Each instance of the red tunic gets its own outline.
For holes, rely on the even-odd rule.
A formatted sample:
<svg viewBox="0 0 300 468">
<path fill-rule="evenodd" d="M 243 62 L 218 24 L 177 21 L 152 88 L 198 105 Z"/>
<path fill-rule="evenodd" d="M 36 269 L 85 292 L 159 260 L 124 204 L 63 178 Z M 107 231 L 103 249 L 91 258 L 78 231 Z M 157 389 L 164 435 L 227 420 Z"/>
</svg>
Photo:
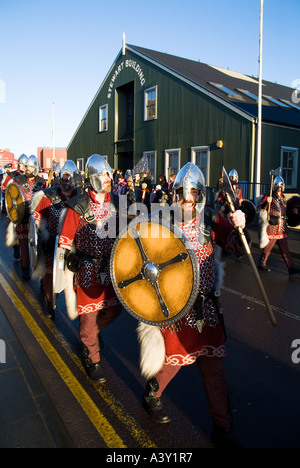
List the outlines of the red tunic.
<svg viewBox="0 0 300 468">
<path fill-rule="evenodd" d="M 59 241 L 60 246 L 70 249 L 74 243 L 76 251 L 94 258 L 106 258 L 106 265 L 102 271 L 98 265 L 85 258 L 81 263 L 79 271 L 75 273 L 74 287 L 77 294 L 78 312 L 79 315 L 95 312 L 99 310 L 118 305 L 119 303 L 111 283 L 109 261 L 112 248 L 115 239 L 99 235 L 99 230 L 106 229 L 107 223 L 111 215 L 110 193 L 106 195 L 104 203 L 101 206 L 95 199 L 94 192 L 89 191 L 90 201 L 90 205 L 97 221 L 97 229 L 94 228 L 78 214 L 73 209 L 68 208 L 62 229 Z"/>
<path fill-rule="evenodd" d="M 25 217 L 30 215 L 31 209 L 31 203 L 33 196 L 33 190 L 35 186 L 35 178 L 31 178 L 33 179 L 27 179 L 28 189 L 26 192 L 23 187 L 15 180 L 13 181 L 16 183 L 20 186 L 24 196 L 25 200 Z M 17 236 L 20 240 L 24 239 L 28 239 L 28 223 L 23 223 L 25 224 L 17 224 L 16 229 Z M 43 188 L 42 186 L 41 189 L 45 188 L 46 186 L 46 181 Z"/>
<path fill-rule="evenodd" d="M 213 301 L 208 298 L 203 308 L 203 313 L 204 325 L 201 334 L 196 327 L 196 323 L 195 310 L 193 309 L 179 321 L 169 326 L 161 327 L 161 330 L 165 345 L 165 364 L 177 366 L 181 366 L 191 364 L 200 356 L 221 357 L 226 355 L 223 332 L 221 325 L 219 321 Z M 236 231 L 228 221 L 222 216 L 218 214 L 217 220 L 212 229 L 210 239 L 208 245 L 203 245 L 198 242 L 199 230 L 198 219 L 196 218 L 190 223 L 180 226 L 186 236 L 192 244 L 198 259 L 200 268 L 200 277 L 199 294 L 207 295 L 213 290 L 215 281 L 215 268 L 214 264 L 215 256 L 215 247 L 216 243 L 225 249 L 234 252 L 236 251 Z"/>
</svg>

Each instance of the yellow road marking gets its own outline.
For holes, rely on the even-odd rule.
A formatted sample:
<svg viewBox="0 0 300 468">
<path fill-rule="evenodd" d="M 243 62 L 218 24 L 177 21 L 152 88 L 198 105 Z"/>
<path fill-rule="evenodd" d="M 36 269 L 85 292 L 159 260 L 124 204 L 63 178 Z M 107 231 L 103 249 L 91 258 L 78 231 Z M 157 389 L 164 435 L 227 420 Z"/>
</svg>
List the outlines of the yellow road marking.
<svg viewBox="0 0 300 468">
<path fill-rule="evenodd" d="M 119 401 L 117 401 L 113 395 L 105 387 L 94 384 L 96 390 L 104 401 L 106 402 L 122 423 L 128 427 L 132 435 L 143 448 L 156 448 L 156 444 L 151 441 L 148 434 L 138 425 L 132 416 L 126 413 Z M 61 334 L 55 326 L 52 319 L 46 318 L 43 314 L 40 304 L 32 295 L 15 274 L 8 272 L 0 259 L 0 264 L 18 287 L 21 292 L 26 298 L 33 308 L 43 320 L 46 325 L 55 337 L 64 348 L 77 366 L 82 369 L 82 365 L 80 359 L 72 351 Z M 36 323 L 29 314 L 32 320 Z"/>
<path fill-rule="evenodd" d="M 8 296 L 19 311 L 23 317 L 27 325 L 60 375 L 87 415 L 108 447 L 113 448 L 126 448 L 126 446 L 106 419 L 101 413 L 97 407 L 66 365 L 34 320 L 31 315 L 16 295 L 10 286 L 0 273 L 0 283 Z"/>
</svg>

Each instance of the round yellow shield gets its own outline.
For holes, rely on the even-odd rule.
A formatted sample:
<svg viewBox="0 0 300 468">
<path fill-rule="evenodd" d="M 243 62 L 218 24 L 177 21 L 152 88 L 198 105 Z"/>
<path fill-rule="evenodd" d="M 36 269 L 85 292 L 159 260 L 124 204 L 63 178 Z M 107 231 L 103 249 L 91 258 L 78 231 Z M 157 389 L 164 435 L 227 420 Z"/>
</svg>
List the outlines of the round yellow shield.
<svg viewBox="0 0 300 468">
<path fill-rule="evenodd" d="M 131 222 L 126 231 L 117 238 L 114 244 L 110 263 L 112 282 L 118 298 L 125 308 L 136 318 L 149 324 L 162 326 L 173 323 L 178 320 L 189 311 L 196 299 L 199 288 L 199 270 L 197 258 L 193 249 L 189 248 L 188 241 L 182 232 L 174 226 L 159 220 L 154 221 L 147 218 L 144 222 L 136 219 Z"/>
<path fill-rule="evenodd" d="M 5 202 L 7 214 L 10 219 L 13 223 L 18 224 L 22 223 L 24 217 L 25 211 L 25 199 L 22 190 L 20 186 L 14 182 L 11 182 L 7 187 L 5 193 Z"/>
</svg>

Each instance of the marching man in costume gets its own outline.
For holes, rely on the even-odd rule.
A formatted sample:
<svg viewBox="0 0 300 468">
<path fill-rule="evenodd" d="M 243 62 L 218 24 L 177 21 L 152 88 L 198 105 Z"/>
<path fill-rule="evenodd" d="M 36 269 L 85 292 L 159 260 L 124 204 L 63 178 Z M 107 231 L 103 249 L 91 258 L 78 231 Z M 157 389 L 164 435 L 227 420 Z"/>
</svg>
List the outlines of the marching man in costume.
<svg viewBox="0 0 300 468">
<path fill-rule="evenodd" d="M 110 254 L 115 238 L 105 235 L 106 228 L 111 217 L 118 219 L 118 196 L 110 192 L 113 175 L 112 170 L 105 158 L 95 153 L 88 160 L 86 166 L 86 176 L 90 185 L 88 191 L 66 202 L 67 210 L 61 232 L 59 244 L 68 251 L 66 263 L 71 272 L 75 272 L 74 278 L 70 276 L 66 281 L 67 286 L 65 292 L 67 307 L 69 316 L 74 315 L 74 311 L 78 311 L 80 326 L 80 339 L 84 346 L 84 363 L 87 373 L 91 379 L 102 383 L 106 381 L 100 362 L 99 339 L 99 332 L 117 318 L 123 309 L 117 298 L 111 283 L 109 267 Z"/>
<path fill-rule="evenodd" d="M 28 157 L 24 154 L 22 154 L 18 159 L 17 170 L 5 173 L 3 178 L 2 181 L 2 189 L 4 193 L 6 189 L 9 182 L 16 177 L 20 175 L 25 175 L 25 171 L 27 160 L 28 162 Z M 14 253 L 14 257 L 16 260 L 20 260 L 20 249 L 18 244 L 13 245 Z"/>
<path fill-rule="evenodd" d="M 296 267 L 288 247 L 287 236 L 288 238 L 288 232 L 286 220 L 287 210 L 287 202 L 284 195 L 285 185 L 284 180 L 281 176 L 277 176 L 274 180 L 272 193 L 272 197 L 266 195 L 262 198 L 259 210 L 260 210 L 260 219 L 265 221 L 260 223 L 261 232 L 260 233 L 262 252 L 258 268 L 264 271 L 270 271 L 267 265 L 267 261 L 275 244 L 277 243 L 289 272 L 289 275 L 300 273 L 300 269 Z M 270 206 L 269 220 L 263 216 Z M 298 213 L 298 208 L 295 208 L 297 215 Z"/>
<path fill-rule="evenodd" d="M 39 231 L 39 239 L 44 255 L 39 256 L 37 265 L 34 274 L 35 277 L 40 277 L 47 307 L 47 313 L 50 317 L 54 316 L 55 305 L 53 302 L 53 267 L 55 240 L 58 233 L 60 218 L 62 212 L 65 206 L 65 201 L 75 196 L 79 193 L 76 187 L 78 185 L 79 173 L 75 163 L 71 160 L 67 160 L 60 171 L 59 180 L 61 184 L 41 191 L 36 194 L 32 201 L 31 211 L 35 219 L 36 224 Z"/>
<path fill-rule="evenodd" d="M 30 208 L 34 193 L 45 188 L 46 187 L 46 183 L 44 179 L 38 175 L 39 171 L 39 164 L 37 158 L 33 155 L 27 159 L 25 170 L 25 174 L 20 174 L 8 184 L 7 189 L 8 191 L 9 184 L 13 182 L 19 186 L 24 196 L 25 202 L 25 210 L 24 217 L 21 223 L 17 224 L 16 229 L 16 238 L 14 235 L 14 227 L 13 222 L 9 224 L 7 232 L 6 241 L 7 246 L 13 246 L 19 243 L 21 258 L 21 263 L 23 275 L 23 279 L 29 280 L 31 276 L 31 272 L 29 252 L 29 228 L 28 223 L 31 209 Z"/>
<path fill-rule="evenodd" d="M 228 390 L 223 361 L 225 356 L 224 333 L 223 322 L 218 303 L 218 293 L 223 274 L 221 269 L 215 267 L 216 245 L 236 253 L 241 247 L 238 234 L 234 227 L 245 227 L 245 216 L 243 212 L 237 211 L 229 215 L 229 221 L 219 214 L 205 207 L 205 182 L 204 177 L 200 169 L 192 163 L 188 163 L 178 173 L 174 182 L 174 188 L 178 204 L 182 211 L 183 220 L 190 219 L 181 223 L 180 228 L 191 243 L 199 261 L 200 277 L 199 296 L 191 310 L 183 318 L 171 325 L 157 327 L 139 322 L 138 333 L 141 349 L 141 372 L 148 380 L 143 398 L 145 408 L 152 418 L 159 423 L 167 423 L 171 420 L 166 413 L 161 400 L 161 396 L 165 388 L 182 366 L 196 362 L 200 370 L 209 405 L 209 410 L 214 423 L 212 438 L 216 444 L 226 443 L 229 439 L 228 431 L 231 425 L 231 419 L 228 401 Z"/>
</svg>

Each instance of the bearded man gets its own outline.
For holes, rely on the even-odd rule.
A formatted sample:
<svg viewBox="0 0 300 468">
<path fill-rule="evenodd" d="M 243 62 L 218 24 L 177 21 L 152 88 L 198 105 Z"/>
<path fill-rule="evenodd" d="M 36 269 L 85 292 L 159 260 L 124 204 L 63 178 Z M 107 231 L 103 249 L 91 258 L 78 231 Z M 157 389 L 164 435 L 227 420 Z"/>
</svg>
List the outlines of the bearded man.
<svg viewBox="0 0 300 468">
<path fill-rule="evenodd" d="M 91 379 L 102 383 L 106 381 L 100 362 L 99 337 L 99 332 L 118 317 L 122 310 L 122 306 L 117 298 L 111 282 L 109 265 L 111 250 L 117 233 L 108 230 L 108 225 L 111 219 L 117 224 L 119 213 L 119 197 L 111 192 L 111 183 L 113 179 L 113 172 L 105 158 L 97 153 L 89 157 L 86 166 L 86 180 L 89 186 L 88 190 L 77 197 L 71 199 L 66 202 L 67 209 L 59 240 L 59 245 L 67 250 L 67 267 L 74 275 L 69 275 L 66 279 L 67 287 L 65 291 L 67 305 L 69 316 L 76 316 L 75 309 L 79 316 L 80 328 L 79 334 L 83 347 L 84 364 L 87 374 Z"/>
<path fill-rule="evenodd" d="M 46 303 L 46 314 L 52 318 L 54 317 L 55 305 L 53 298 L 53 269 L 55 241 L 59 231 L 60 218 L 65 206 L 65 202 L 69 199 L 79 194 L 78 184 L 79 180 L 79 172 L 74 162 L 68 159 L 64 164 L 59 173 L 59 185 L 38 192 L 34 197 L 32 201 L 31 211 L 34 217 L 39 233 L 39 243 L 41 244 L 43 255 L 39 256 L 37 266 L 35 270 L 34 276 L 40 278 L 43 291 Z"/>
<path fill-rule="evenodd" d="M 216 266 L 217 244 L 222 248 L 237 253 L 242 247 L 236 227 L 245 228 L 245 214 L 240 210 L 229 215 L 229 221 L 219 213 L 205 207 L 205 179 L 200 169 L 194 163 L 188 163 L 178 173 L 174 182 L 175 202 L 181 211 L 181 221 L 179 227 L 190 242 L 198 258 L 200 273 L 199 295 L 193 307 L 183 318 L 171 325 L 156 327 L 141 322 L 138 328 L 138 335 L 141 348 L 141 372 L 148 380 L 143 398 L 144 408 L 157 423 L 168 423 L 170 419 L 163 406 L 161 396 L 168 383 L 173 379 L 182 366 L 196 362 L 201 374 L 213 422 L 212 442 L 217 446 L 230 446 L 231 415 L 228 400 L 228 387 L 223 362 L 226 354 L 224 340 L 224 329 L 220 312 L 218 295 L 222 273 Z"/>
<path fill-rule="evenodd" d="M 20 186 L 25 200 L 25 204 L 24 217 L 21 223 L 17 224 L 15 229 L 16 233 L 16 237 L 13 235 L 14 231 L 14 226 L 12 222 L 8 227 L 6 241 L 6 246 L 13 246 L 18 243 L 20 248 L 21 264 L 24 280 L 30 280 L 32 271 L 31 273 L 29 250 L 29 240 L 28 236 L 29 232 L 29 226 L 28 224 L 31 213 L 31 204 L 34 194 L 40 190 L 46 188 L 46 181 L 38 175 L 39 171 L 39 164 L 37 158 L 32 154 L 28 159 L 25 166 L 25 174 L 20 174 L 10 181 L 7 187 L 13 182 Z"/>
</svg>

